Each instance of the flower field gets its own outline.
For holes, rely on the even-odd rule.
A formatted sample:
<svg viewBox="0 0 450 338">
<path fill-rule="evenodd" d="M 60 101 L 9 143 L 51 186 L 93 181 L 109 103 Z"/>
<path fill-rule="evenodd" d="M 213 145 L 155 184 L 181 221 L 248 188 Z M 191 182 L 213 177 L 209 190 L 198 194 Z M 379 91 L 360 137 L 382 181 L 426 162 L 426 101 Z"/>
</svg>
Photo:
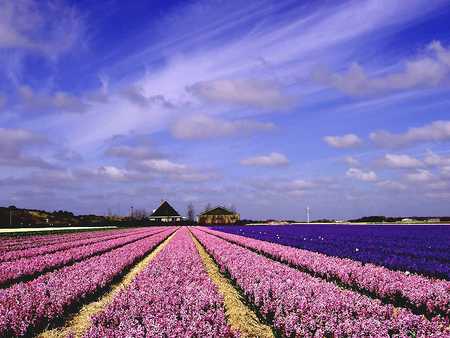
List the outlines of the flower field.
<svg viewBox="0 0 450 338">
<path fill-rule="evenodd" d="M 290 227 L 277 227 L 275 240 L 267 235 L 273 227 L 256 228 L 252 227 L 188 227 L 153 227 L 55 235 L 45 235 L 4 239 L 0 244 L 0 337 L 30 337 L 44 335 L 47 328 L 66 326 L 66 318 L 83 311 L 83 307 L 101 298 L 111 284 L 120 282 L 130 268 L 143 260 L 157 247 L 158 248 L 127 284 L 90 315 L 90 326 L 76 337 L 254 337 L 248 328 L 237 327 L 230 314 L 237 310 L 224 304 L 224 297 L 206 269 L 205 255 L 217 265 L 228 284 L 239 294 L 238 301 L 252 313 L 251 318 L 272 328 L 273 337 L 312 337 L 316 338 L 373 337 L 450 337 L 450 281 L 433 276 L 402 271 L 340 255 L 335 255 L 301 247 L 283 245 L 286 238 L 305 242 L 306 234 L 296 236 Z M 444 261 L 443 244 L 439 244 L 439 249 L 426 253 L 432 261 Z M 361 249 L 363 238 L 368 241 L 371 237 L 367 234 L 359 237 Z M 67 338 L 76 336 L 67 325 Z M 381 246 L 381 237 L 371 242 Z M 254 238 L 257 233 L 269 241 Z M 253 237 L 245 236 L 253 230 Z M 406 249 L 399 254 L 406 257 Z M 433 252 L 439 253 L 432 259 Z M 370 250 L 376 251 L 373 244 Z"/>
</svg>

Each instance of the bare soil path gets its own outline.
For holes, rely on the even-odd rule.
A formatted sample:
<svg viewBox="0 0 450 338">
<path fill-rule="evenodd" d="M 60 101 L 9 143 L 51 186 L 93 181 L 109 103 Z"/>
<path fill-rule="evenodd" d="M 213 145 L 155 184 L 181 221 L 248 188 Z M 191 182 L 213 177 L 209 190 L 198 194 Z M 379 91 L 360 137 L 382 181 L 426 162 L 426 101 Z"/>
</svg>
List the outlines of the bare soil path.
<svg viewBox="0 0 450 338">
<path fill-rule="evenodd" d="M 229 323 L 234 330 L 239 329 L 242 333 L 242 338 L 274 338 L 274 334 L 269 326 L 259 321 L 255 313 L 248 308 L 240 299 L 240 295 L 227 278 L 222 275 L 218 267 L 210 256 L 205 250 L 194 236 L 190 233 L 192 238 L 194 241 L 205 266 L 207 272 L 219 289 L 219 293 L 225 296 L 223 300 L 228 323 Z"/>
<path fill-rule="evenodd" d="M 86 330 L 91 326 L 90 321 L 90 317 L 102 311 L 107 303 L 111 302 L 116 295 L 123 289 L 130 285 L 134 277 L 148 265 L 164 246 L 166 246 L 170 240 L 178 230 L 177 230 L 152 251 L 151 253 L 133 267 L 120 281 L 112 285 L 97 300 L 85 305 L 77 312 L 69 315 L 62 326 L 47 330 L 36 336 L 40 338 L 65 338 L 70 329 L 76 337 L 81 337 Z"/>
</svg>

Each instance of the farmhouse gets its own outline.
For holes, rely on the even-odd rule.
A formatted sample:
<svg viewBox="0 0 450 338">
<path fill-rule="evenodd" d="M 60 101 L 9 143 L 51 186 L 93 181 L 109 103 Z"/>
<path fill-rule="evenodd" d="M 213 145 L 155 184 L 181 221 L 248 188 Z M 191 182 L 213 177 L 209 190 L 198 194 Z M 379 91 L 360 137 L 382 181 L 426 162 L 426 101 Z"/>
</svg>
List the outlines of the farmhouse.
<svg viewBox="0 0 450 338">
<path fill-rule="evenodd" d="M 176 221 L 180 221 L 183 219 L 180 215 L 167 201 L 161 200 L 161 204 L 157 209 L 153 211 L 149 218 L 152 221 L 173 222 Z"/>
<path fill-rule="evenodd" d="M 197 220 L 198 224 L 234 224 L 235 222 L 240 220 L 240 215 L 224 207 L 218 206 L 210 209 L 204 212 L 197 215 Z"/>
</svg>

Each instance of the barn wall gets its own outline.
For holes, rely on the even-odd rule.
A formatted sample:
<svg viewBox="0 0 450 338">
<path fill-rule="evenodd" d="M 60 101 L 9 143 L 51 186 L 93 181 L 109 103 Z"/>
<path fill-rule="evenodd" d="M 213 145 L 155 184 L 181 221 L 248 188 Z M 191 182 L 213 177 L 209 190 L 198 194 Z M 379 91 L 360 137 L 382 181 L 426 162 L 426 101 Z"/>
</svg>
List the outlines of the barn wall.
<svg viewBox="0 0 450 338">
<path fill-rule="evenodd" d="M 199 215 L 197 218 L 197 222 L 200 224 L 233 224 L 237 221 L 241 219 L 239 214 L 234 214 L 236 215 Z"/>
</svg>

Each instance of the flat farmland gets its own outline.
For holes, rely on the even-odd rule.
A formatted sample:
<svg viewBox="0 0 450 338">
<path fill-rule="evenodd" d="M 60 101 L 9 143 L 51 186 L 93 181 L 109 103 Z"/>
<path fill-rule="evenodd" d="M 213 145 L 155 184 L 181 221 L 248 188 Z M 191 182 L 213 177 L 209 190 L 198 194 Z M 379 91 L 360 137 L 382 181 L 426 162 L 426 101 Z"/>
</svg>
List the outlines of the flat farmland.
<svg viewBox="0 0 450 338">
<path fill-rule="evenodd" d="M 447 274 L 449 229 L 445 227 L 430 227 L 426 229 L 394 227 L 382 231 L 373 227 L 308 226 L 216 227 L 157 227 L 3 238 L 0 245 L 0 336 L 5 337 L 327 337 L 450 337 L 450 280 Z M 434 235 L 441 240 L 429 242 Z"/>
</svg>

